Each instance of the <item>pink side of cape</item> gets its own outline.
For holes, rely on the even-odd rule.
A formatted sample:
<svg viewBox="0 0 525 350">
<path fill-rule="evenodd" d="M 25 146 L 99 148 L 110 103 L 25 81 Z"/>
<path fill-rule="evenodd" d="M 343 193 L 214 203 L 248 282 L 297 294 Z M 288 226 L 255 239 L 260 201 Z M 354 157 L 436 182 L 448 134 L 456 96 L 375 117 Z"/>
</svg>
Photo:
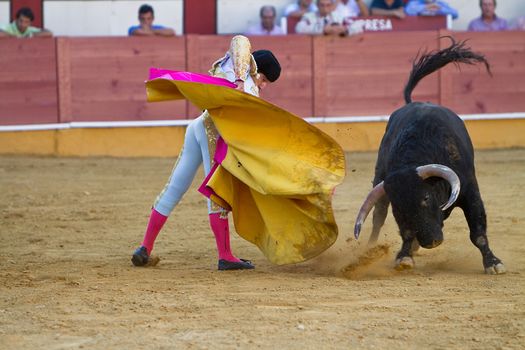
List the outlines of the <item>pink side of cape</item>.
<svg viewBox="0 0 525 350">
<path fill-rule="evenodd" d="M 174 80 L 190 82 L 194 82 L 208 84 L 219 85 L 234 88 L 236 87 L 236 85 L 225 79 L 202 74 L 189 72 L 168 70 L 155 68 L 150 68 L 149 73 L 149 80 L 160 78 L 170 80 Z"/>
</svg>

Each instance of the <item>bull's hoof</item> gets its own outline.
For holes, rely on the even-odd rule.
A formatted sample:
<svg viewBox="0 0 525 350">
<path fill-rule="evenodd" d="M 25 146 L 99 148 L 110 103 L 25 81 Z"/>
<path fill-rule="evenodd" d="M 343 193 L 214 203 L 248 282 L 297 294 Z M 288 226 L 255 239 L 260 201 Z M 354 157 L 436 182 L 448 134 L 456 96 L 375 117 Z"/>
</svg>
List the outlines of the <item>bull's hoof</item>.
<svg viewBox="0 0 525 350">
<path fill-rule="evenodd" d="M 497 264 L 485 268 L 485 273 L 488 274 L 493 275 L 498 274 L 502 274 L 506 273 L 506 269 L 503 263 L 497 263 Z"/>
<path fill-rule="evenodd" d="M 396 260 L 396 262 L 395 269 L 399 271 L 414 269 L 415 263 L 412 257 L 408 256 L 406 256 Z"/>
</svg>

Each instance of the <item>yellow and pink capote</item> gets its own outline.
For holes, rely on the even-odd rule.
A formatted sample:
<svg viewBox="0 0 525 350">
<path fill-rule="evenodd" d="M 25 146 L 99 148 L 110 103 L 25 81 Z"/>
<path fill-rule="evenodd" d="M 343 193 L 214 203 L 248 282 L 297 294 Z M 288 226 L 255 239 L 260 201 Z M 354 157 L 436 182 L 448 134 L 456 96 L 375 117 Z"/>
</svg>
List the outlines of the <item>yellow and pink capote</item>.
<svg viewBox="0 0 525 350">
<path fill-rule="evenodd" d="M 219 162 L 200 188 L 202 192 L 223 208 L 231 209 L 236 230 L 240 236 L 256 245 L 271 262 L 279 265 L 302 262 L 318 255 L 334 243 L 338 233 L 331 202 L 335 187 L 343 181 L 345 174 L 345 159 L 343 150 L 330 136 L 291 113 L 260 98 L 235 89 L 233 84 L 224 79 L 185 72 L 155 70 L 146 83 L 148 102 L 181 99 L 187 99 L 200 109 L 207 110 L 224 142 L 226 147 L 218 147 L 215 158 Z"/>
</svg>

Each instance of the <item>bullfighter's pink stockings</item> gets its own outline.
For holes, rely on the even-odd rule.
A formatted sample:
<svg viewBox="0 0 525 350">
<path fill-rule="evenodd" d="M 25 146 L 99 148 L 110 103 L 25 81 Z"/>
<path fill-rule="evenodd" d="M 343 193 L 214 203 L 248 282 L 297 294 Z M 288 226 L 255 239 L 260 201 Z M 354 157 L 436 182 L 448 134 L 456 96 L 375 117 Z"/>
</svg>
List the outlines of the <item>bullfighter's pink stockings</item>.
<svg viewBox="0 0 525 350">
<path fill-rule="evenodd" d="M 229 226 L 228 222 L 228 218 L 221 218 L 221 213 L 213 213 L 209 215 L 211 228 L 215 236 L 219 258 L 219 260 L 222 259 L 232 262 L 240 262 L 240 260 L 232 254 L 230 246 Z"/>
<path fill-rule="evenodd" d="M 151 254 L 154 244 L 156 238 L 166 221 L 168 217 L 161 214 L 154 209 L 152 209 L 150 217 L 148 224 L 142 244 L 142 246 L 146 247 L 148 255 L 152 255 Z"/>
</svg>

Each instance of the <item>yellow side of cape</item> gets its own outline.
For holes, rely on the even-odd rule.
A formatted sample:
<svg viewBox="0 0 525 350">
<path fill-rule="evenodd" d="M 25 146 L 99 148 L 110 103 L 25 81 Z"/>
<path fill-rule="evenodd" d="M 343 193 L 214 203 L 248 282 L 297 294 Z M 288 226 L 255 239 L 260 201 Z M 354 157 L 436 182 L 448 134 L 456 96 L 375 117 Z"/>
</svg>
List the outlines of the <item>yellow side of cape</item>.
<svg viewBox="0 0 525 350">
<path fill-rule="evenodd" d="M 216 127 L 228 146 L 228 151 L 225 159 L 207 183 L 232 210 L 236 230 L 240 236 L 257 245 L 270 261 L 277 264 L 297 263 L 315 257 L 335 242 L 338 232 L 331 204 L 331 197 L 334 188 L 343 181 L 345 174 L 345 162 L 343 150 L 333 139 L 302 119 L 270 103 L 252 95 L 222 86 L 161 79 L 147 81 L 148 100 L 153 101 L 171 99 L 175 96 L 183 96 L 201 109 L 207 109 Z M 222 205 L 226 204 L 211 196 Z"/>
</svg>

